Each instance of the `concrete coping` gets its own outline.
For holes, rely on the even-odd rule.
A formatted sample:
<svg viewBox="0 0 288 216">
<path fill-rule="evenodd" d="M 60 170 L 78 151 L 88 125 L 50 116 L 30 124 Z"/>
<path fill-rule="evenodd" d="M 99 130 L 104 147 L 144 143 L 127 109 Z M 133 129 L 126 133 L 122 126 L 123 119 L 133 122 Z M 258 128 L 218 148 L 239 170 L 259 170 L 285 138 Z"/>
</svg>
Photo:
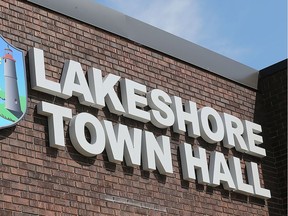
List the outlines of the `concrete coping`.
<svg viewBox="0 0 288 216">
<path fill-rule="evenodd" d="M 140 21 L 121 13 L 96 3 L 92 0 L 48 0 L 26 0 L 59 13 L 99 28 L 115 34 L 145 46 L 163 53 L 223 77 L 253 89 L 257 89 L 258 75 L 259 71 L 250 67 L 193 43 Z"/>
</svg>

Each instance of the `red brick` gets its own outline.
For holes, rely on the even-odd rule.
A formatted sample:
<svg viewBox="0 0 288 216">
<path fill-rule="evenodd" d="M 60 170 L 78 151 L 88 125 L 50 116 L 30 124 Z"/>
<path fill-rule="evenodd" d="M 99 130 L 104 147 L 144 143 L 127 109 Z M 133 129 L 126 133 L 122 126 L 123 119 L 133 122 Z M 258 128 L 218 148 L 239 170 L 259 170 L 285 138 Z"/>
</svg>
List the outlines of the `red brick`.
<svg viewBox="0 0 288 216">
<path fill-rule="evenodd" d="M 67 100 L 62 99 L 32 90 L 29 85 L 28 112 L 23 120 L 9 133 L 4 129 L 0 136 L 1 177 L 0 184 L 1 198 L 0 207 L 5 210 L 3 214 L 11 215 L 11 211 L 16 211 L 12 214 L 67 215 L 168 215 L 238 215 L 268 215 L 272 205 L 279 216 L 281 212 L 277 198 L 264 204 L 245 200 L 234 200 L 229 197 L 229 193 L 221 187 L 214 188 L 212 193 L 207 186 L 199 187 L 195 180 L 188 184 L 183 181 L 179 161 L 178 144 L 187 140 L 187 136 L 181 135 L 172 138 L 171 146 L 174 174 L 166 176 L 165 180 L 156 172 L 143 172 L 142 167 L 136 167 L 131 171 L 121 164 L 107 166 L 107 157 L 104 153 L 90 160 L 77 153 L 67 137 L 67 145 L 64 150 L 51 149 L 48 144 L 48 125 L 47 118 L 36 114 L 36 104 L 40 101 L 44 100 L 48 102 L 62 104 L 73 109 L 73 114 L 85 111 L 96 113 L 101 118 L 111 120 L 106 111 L 91 109 L 78 104 L 78 100 L 74 98 Z M 59 82 L 64 61 L 70 59 L 80 62 L 85 74 L 90 66 L 101 69 L 104 75 L 111 73 L 131 79 L 147 86 L 148 91 L 155 88 L 161 89 L 171 95 L 180 96 L 185 101 L 191 100 L 197 102 L 198 108 L 208 105 L 221 112 L 226 112 L 244 119 L 253 120 L 255 112 L 256 91 L 194 66 L 105 31 L 25 1 L 7 0 L 1 0 L 0 5 L 1 17 L 0 21 L 2 34 L 6 40 L 25 51 L 34 46 L 45 50 L 45 63 L 47 79 Z M 136 127 L 148 129 L 153 128 L 160 134 L 173 136 L 171 129 L 161 130 L 121 117 L 121 121 L 129 127 Z M 285 161 L 285 156 L 275 151 L 279 158 L 278 164 L 282 167 Z M 200 141 L 191 139 L 191 144 L 203 145 Z M 272 177 L 268 187 L 276 187 L 271 184 L 275 181 Z M 114 196 L 115 200 L 106 200 L 108 196 Z M 227 156 L 232 155 L 235 151 L 227 151 Z M 64 129 L 67 135 L 68 122 L 66 123 Z M 261 183 L 265 175 L 264 170 L 261 174 Z M 217 146 L 217 150 L 221 151 L 223 146 Z M 280 196 L 285 196 L 279 191 Z"/>
</svg>

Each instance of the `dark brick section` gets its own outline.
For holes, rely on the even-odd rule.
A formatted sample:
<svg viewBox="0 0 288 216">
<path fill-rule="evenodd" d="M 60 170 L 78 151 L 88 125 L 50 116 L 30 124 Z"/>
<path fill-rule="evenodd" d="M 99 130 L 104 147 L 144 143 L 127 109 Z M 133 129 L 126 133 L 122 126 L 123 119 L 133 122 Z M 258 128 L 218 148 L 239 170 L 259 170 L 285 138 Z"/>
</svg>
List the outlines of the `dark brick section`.
<svg viewBox="0 0 288 216">
<path fill-rule="evenodd" d="M 281 172 L 285 167 L 285 155 L 270 146 L 266 163 L 262 164 L 260 159 L 237 152 L 233 149 L 225 149 L 222 144 L 209 144 L 200 139 L 194 139 L 173 133 L 170 129 L 164 130 L 156 128 L 151 124 L 144 124 L 111 114 L 107 108 L 100 110 L 80 105 L 75 97 L 65 100 L 43 93 L 31 90 L 29 80 L 28 66 L 28 110 L 23 120 L 14 127 L 2 130 L 0 136 L 0 215 L 224 215 L 268 215 L 274 212 L 281 212 L 285 186 L 280 188 L 274 183 L 280 181 Z M 24 1 L 10 0 L 0 0 L 0 34 L 15 46 L 25 51 L 33 47 L 42 48 L 45 53 L 46 78 L 59 82 L 63 65 L 66 60 L 70 59 L 80 62 L 85 72 L 90 67 L 101 69 L 104 75 L 111 73 L 133 80 L 147 86 L 148 90 L 159 88 L 171 95 L 180 96 L 185 101 L 190 100 L 197 103 L 198 107 L 209 106 L 220 112 L 225 112 L 246 120 L 253 121 L 256 97 L 255 91 L 191 65 L 104 31 Z M 153 132 L 156 136 L 165 135 L 171 137 L 171 149 L 174 173 L 166 176 L 160 175 L 158 171 L 148 172 L 139 167 L 127 167 L 125 163 L 117 164 L 109 162 L 105 152 L 96 157 L 88 158 L 80 155 L 71 144 L 67 130 L 68 124 L 64 125 L 67 146 L 61 151 L 48 146 L 48 125 L 46 116 L 37 115 L 36 106 L 40 101 L 45 101 L 73 109 L 73 115 L 82 112 L 88 112 L 100 118 L 122 123 L 130 127 L 135 127 Z M 178 145 L 184 142 L 201 146 L 207 150 L 207 157 L 215 149 L 224 153 L 225 157 L 232 155 L 240 158 L 244 169 L 244 161 L 253 161 L 259 164 L 261 183 L 272 189 L 273 198 L 268 203 L 264 200 L 246 196 L 224 190 L 222 186 L 214 188 L 182 180 L 181 165 Z M 274 165 L 284 168 L 276 170 Z M 275 141 L 273 145 L 283 145 Z M 277 123 L 273 129 L 280 128 Z M 270 132 L 266 128 L 263 134 Z M 276 109 L 270 114 L 277 114 Z"/>
<path fill-rule="evenodd" d="M 260 71 L 256 107 L 256 113 L 255 115 L 256 121 L 262 125 L 264 144 L 268 155 L 263 160 L 263 174 L 265 181 L 266 187 L 270 189 L 272 194 L 272 199 L 268 200 L 269 214 L 272 215 L 287 215 L 287 60 L 283 61 L 264 69 Z"/>
</svg>

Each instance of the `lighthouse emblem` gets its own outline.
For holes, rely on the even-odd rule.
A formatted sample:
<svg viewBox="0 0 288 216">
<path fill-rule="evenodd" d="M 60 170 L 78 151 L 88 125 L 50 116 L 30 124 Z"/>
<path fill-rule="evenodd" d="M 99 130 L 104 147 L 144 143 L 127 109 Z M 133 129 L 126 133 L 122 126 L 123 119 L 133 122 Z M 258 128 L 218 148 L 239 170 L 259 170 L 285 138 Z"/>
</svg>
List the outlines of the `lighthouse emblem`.
<svg viewBox="0 0 288 216">
<path fill-rule="evenodd" d="M 7 42 L 0 34 L 0 129 L 12 126 L 22 119 L 26 111 L 27 107 L 27 91 L 26 76 L 24 56 L 23 52 Z"/>
</svg>

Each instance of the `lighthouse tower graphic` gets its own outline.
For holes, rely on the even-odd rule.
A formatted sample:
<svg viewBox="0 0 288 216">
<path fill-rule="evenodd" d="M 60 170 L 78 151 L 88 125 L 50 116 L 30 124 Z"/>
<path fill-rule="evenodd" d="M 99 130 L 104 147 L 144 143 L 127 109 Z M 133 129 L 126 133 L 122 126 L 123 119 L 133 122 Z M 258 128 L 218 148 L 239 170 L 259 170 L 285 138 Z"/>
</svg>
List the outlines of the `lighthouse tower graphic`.
<svg viewBox="0 0 288 216">
<path fill-rule="evenodd" d="M 5 108 L 18 118 L 23 114 L 21 110 L 17 81 L 16 65 L 16 61 L 13 57 L 13 53 L 11 49 L 7 48 L 5 48 L 5 53 L 3 57 L 4 63 L 4 68 L 5 88 L 6 95 L 5 100 Z"/>
</svg>

